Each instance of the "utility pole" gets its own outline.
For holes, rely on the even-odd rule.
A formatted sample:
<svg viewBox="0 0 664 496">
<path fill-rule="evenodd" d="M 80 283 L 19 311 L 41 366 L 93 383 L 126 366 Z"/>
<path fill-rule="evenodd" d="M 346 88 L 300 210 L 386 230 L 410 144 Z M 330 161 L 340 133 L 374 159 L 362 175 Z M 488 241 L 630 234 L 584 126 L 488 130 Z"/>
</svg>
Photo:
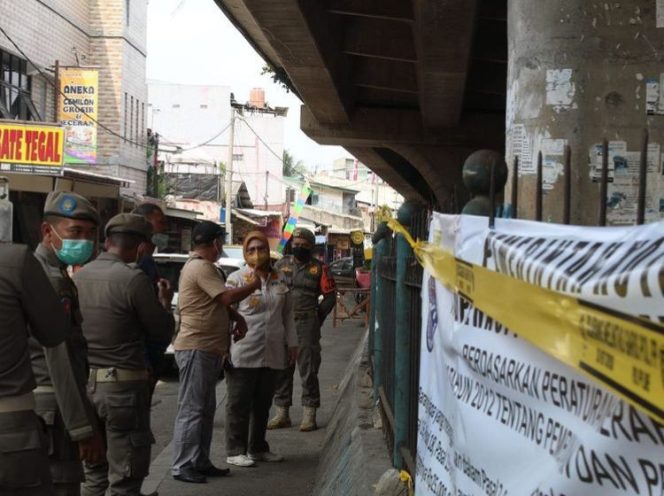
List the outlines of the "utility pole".
<svg viewBox="0 0 664 496">
<path fill-rule="evenodd" d="M 235 108 L 231 105 L 230 138 L 229 137 L 228 154 L 225 177 L 226 181 L 225 194 L 225 229 L 228 237 L 227 240 L 227 244 L 233 244 L 233 239 L 232 235 L 233 233 L 231 216 L 232 204 L 232 184 L 233 162 L 233 152 L 235 128 Z"/>
<path fill-rule="evenodd" d="M 265 191 L 264 202 L 265 211 L 269 210 L 268 209 L 268 189 L 269 175 L 269 171 L 266 170 L 265 175 Z"/>
<path fill-rule="evenodd" d="M 153 136 L 154 145 L 153 154 L 153 183 L 152 188 L 154 197 L 159 199 L 159 155 L 158 157 L 159 149 L 159 138 L 160 138 L 158 133 L 154 133 Z"/>
</svg>

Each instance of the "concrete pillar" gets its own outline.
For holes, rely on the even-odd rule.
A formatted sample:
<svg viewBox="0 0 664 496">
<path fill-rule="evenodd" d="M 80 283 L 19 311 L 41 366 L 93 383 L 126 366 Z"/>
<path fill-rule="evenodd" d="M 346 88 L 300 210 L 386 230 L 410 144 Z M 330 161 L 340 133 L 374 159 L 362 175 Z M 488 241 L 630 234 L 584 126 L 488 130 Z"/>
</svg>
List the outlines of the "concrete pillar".
<svg viewBox="0 0 664 496">
<path fill-rule="evenodd" d="M 597 225 L 599 202 L 602 140 L 609 140 L 609 177 L 615 179 L 608 187 L 608 225 L 633 224 L 636 220 L 636 203 L 638 169 L 643 132 L 647 127 L 650 137 L 648 187 L 646 222 L 661 218 L 659 198 L 664 197 L 664 181 L 660 146 L 664 141 L 664 1 L 624 0 L 616 2 L 577 0 L 540 1 L 526 0 L 508 0 L 508 36 L 509 58 L 507 115 L 506 159 L 511 172 L 515 156 L 519 155 L 518 217 L 531 219 L 535 217 L 537 155 L 542 150 L 544 195 L 542 220 L 560 222 L 563 214 L 563 186 L 564 144 L 569 145 L 571 153 L 571 224 Z M 505 197 L 509 203 L 513 181 L 509 180 Z"/>
<path fill-rule="evenodd" d="M 394 369 L 395 373 L 394 386 L 394 401 L 393 410 L 395 422 L 393 463 L 395 467 L 403 467 L 403 460 L 399 447 L 407 441 L 409 421 L 409 407 L 410 395 L 417 392 L 410 392 L 411 376 L 410 365 L 413 353 L 420 352 L 411 348 L 411 312 L 410 291 L 406 284 L 409 257 L 413 256 L 413 251 L 404 237 L 399 235 L 396 239 L 396 299 L 395 318 Z M 413 203 L 406 202 L 398 210 L 397 219 L 404 227 L 409 228 L 417 208 Z"/>
</svg>

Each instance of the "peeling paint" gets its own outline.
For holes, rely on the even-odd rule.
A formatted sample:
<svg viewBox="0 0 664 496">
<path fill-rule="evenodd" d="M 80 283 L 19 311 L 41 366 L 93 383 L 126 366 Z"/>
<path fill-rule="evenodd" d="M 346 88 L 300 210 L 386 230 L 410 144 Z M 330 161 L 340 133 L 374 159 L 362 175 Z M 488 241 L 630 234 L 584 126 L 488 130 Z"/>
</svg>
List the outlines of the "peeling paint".
<svg viewBox="0 0 664 496">
<path fill-rule="evenodd" d="M 542 153 L 542 178 L 543 190 L 546 192 L 553 190 L 560 177 L 564 175 L 564 158 L 565 148 L 569 142 L 565 139 L 557 139 L 545 138 L 541 140 L 540 149 Z"/>
<path fill-rule="evenodd" d="M 645 107 L 647 115 L 664 115 L 664 95 L 661 93 L 664 88 L 664 72 L 657 78 L 649 78 L 645 80 L 646 90 L 646 103 Z"/>
<path fill-rule="evenodd" d="M 577 108 L 574 102 L 574 98 L 576 91 L 576 86 L 572 81 L 573 69 L 555 69 L 546 71 L 546 104 L 552 106 L 556 112 Z"/>
<path fill-rule="evenodd" d="M 625 151 L 621 161 L 617 162 L 613 180 L 607 187 L 607 219 L 611 225 L 622 225 L 633 224 L 636 218 L 638 199 L 638 181 L 634 181 L 639 175 L 641 153 L 636 151 Z M 650 222 L 660 218 L 664 212 L 664 205 L 661 188 L 662 184 L 661 172 L 661 148 L 659 143 L 651 143 L 648 148 L 647 157 L 647 162 L 646 221 Z"/>
</svg>

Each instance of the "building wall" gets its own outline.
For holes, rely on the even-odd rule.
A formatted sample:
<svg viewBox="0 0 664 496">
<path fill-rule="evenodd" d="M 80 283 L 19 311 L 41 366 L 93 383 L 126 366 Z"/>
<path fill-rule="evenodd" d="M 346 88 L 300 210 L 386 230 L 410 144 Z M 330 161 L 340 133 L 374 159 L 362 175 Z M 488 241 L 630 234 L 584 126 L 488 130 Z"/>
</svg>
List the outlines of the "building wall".
<svg viewBox="0 0 664 496">
<path fill-rule="evenodd" d="M 147 0 L 32 0 L 21 2 L 14 0 L 0 0 L 3 27 L 33 62 L 54 82 L 53 68 L 56 60 L 63 66 L 94 66 L 99 68 L 99 121 L 119 136 L 115 136 L 98 127 L 98 164 L 85 168 L 94 172 L 122 177 L 135 181 L 129 192 L 145 193 L 145 149 L 140 146 L 123 144 L 124 92 L 130 92 L 147 107 L 147 90 L 145 79 Z M 55 122 L 55 89 L 35 72 L 32 79 L 33 101 L 43 121 Z M 135 140 L 141 143 L 145 142 L 145 115 L 138 114 L 140 132 L 134 135 Z M 0 48 L 16 55 L 21 56 L 6 38 L 0 36 Z M 127 27 L 125 6 L 130 5 L 130 23 Z"/>
<path fill-rule="evenodd" d="M 229 125 L 231 116 L 230 98 L 231 88 L 224 86 L 186 85 L 153 81 L 149 83 L 149 102 L 148 123 L 160 136 L 161 147 L 174 150 L 179 145 L 185 152 L 162 154 L 160 158 L 166 162 L 168 171 L 186 173 L 208 173 L 228 161 Z M 253 202 L 257 208 L 264 208 L 267 190 L 268 209 L 280 209 L 285 201 L 281 159 L 283 148 L 285 117 L 244 110 L 242 117 L 248 125 L 238 119 L 235 124 L 233 179 L 244 181 Z M 258 139 L 249 126 L 267 143 L 269 149 Z M 266 170 L 269 174 L 266 190 Z"/>
</svg>

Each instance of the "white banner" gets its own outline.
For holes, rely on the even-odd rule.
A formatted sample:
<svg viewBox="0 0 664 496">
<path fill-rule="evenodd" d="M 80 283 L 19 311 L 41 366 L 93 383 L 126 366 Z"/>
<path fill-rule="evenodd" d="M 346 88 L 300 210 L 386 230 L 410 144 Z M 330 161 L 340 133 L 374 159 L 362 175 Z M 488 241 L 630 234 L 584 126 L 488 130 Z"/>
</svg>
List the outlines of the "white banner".
<svg viewBox="0 0 664 496">
<path fill-rule="evenodd" d="M 598 385 L 595 381 L 538 349 L 476 309 L 468 301 L 449 291 L 425 271 L 422 292 L 422 335 L 419 400 L 416 490 L 418 496 L 503 496 L 507 495 L 562 496 L 664 495 L 664 427 Z M 441 245 L 460 259 L 632 315 L 664 322 L 664 223 L 628 228 L 591 228 L 497 219 L 495 231 L 489 232 L 485 217 L 433 215 L 429 241 Z"/>
</svg>

